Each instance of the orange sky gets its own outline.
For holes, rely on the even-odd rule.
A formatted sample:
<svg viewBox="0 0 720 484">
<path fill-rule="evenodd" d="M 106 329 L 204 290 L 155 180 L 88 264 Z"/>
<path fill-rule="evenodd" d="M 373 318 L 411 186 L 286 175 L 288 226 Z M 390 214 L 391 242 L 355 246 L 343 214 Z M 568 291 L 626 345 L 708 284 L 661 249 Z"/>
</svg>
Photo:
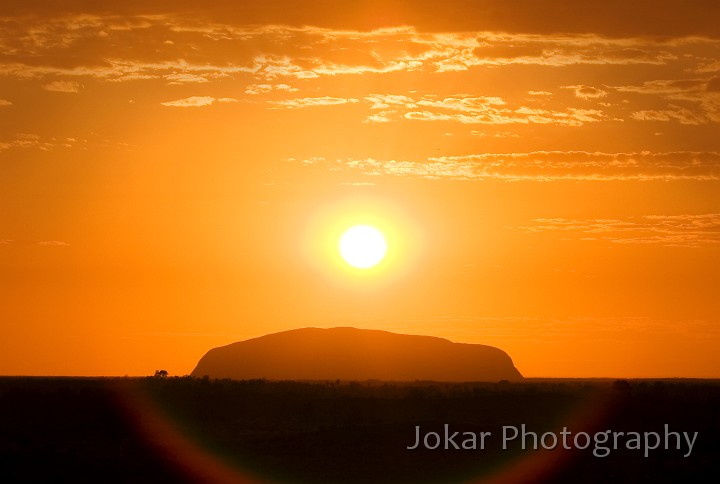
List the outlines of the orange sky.
<svg viewBox="0 0 720 484">
<path fill-rule="evenodd" d="M 496 0 L 472 2 L 230 2 L 125 2 L 114 11 L 103 2 L 4 1 L 0 14 L 0 375 L 147 375 L 162 367 L 176 375 L 188 374 L 208 348 L 277 331 L 306 326 L 351 326 L 444 337 L 455 341 L 490 344 L 506 350 L 524 376 L 583 377 L 720 377 L 720 60 L 720 9 L 715 2 L 509 2 Z M 374 223 L 385 231 L 391 247 L 381 268 L 365 273 L 344 268 L 333 247 L 341 230 L 353 223 Z"/>
</svg>

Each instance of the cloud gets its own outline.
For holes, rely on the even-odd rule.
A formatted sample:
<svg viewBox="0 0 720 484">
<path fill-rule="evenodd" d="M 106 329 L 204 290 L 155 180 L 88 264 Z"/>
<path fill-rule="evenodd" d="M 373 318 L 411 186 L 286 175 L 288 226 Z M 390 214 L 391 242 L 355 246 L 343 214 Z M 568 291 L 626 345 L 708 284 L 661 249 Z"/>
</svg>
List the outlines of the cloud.
<svg viewBox="0 0 720 484">
<path fill-rule="evenodd" d="M 71 245 L 65 241 L 49 240 L 51 241 L 29 242 L 27 241 L 23 242 L 19 242 L 19 245 L 33 245 L 37 246 L 60 247 L 67 247 Z M 0 239 L 0 245 L 12 245 L 16 243 L 13 239 Z"/>
<path fill-rule="evenodd" d="M 632 119 L 643 121 L 677 121 L 682 124 L 691 125 L 698 125 L 713 122 L 720 122 L 720 81 L 716 78 L 696 78 L 694 79 L 679 79 L 646 81 L 640 85 L 617 86 L 613 88 L 619 92 L 630 93 L 656 97 L 668 103 L 664 109 L 642 110 L 632 113 Z"/>
<path fill-rule="evenodd" d="M 308 25 L 292 25 L 233 22 L 221 19 L 209 20 L 165 12 L 151 15 L 55 15 L 51 18 L 29 17 L 20 22 L 10 17 L 0 18 L 0 50 L 9 56 L 0 63 L 0 73 L 25 78 L 67 75 L 114 81 L 167 79 L 179 83 L 211 81 L 228 77 L 251 77 L 260 84 L 279 79 L 311 79 L 344 75 L 383 74 L 417 71 L 435 73 L 514 65 L 530 65 L 559 67 L 577 65 L 662 65 L 691 62 L 690 69 L 712 69 L 712 63 L 696 52 L 698 46 L 716 48 L 720 41 L 700 36 L 669 37 L 666 30 L 662 39 L 628 34 L 623 37 L 608 37 L 591 30 L 573 34 L 533 33 L 532 23 L 526 30 L 513 31 L 476 28 L 457 32 L 403 26 L 371 29 L 333 28 Z M 63 58 L 63 65 L 49 60 Z"/>
<path fill-rule="evenodd" d="M 673 95 L 684 94 L 694 92 L 704 91 L 708 81 L 707 79 L 662 79 L 658 80 L 645 81 L 640 85 L 615 86 L 614 89 L 620 92 L 624 92 L 644 94 L 667 95 Z"/>
<path fill-rule="evenodd" d="M 704 62 L 700 62 L 698 66 L 694 70 L 694 72 L 703 74 L 708 73 L 715 73 L 720 72 L 720 60 L 711 60 Z"/>
<path fill-rule="evenodd" d="M 207 78 L 193 74 L 185 73 L 179 73 L 175 74 L 168 74 L 163 77 L 171 82 L 168 84 L 177 84 L 175 85 L 190 83 L 204 83 L 209 82 Z"/>
<path fill-rule="evenodd" d="M 414 121 L 448 121 L 466 124 L 482 124 L 493 125 L 516 124 L 554 124 L 566 126 L 581 126 L 587 123 L 599 122 L 605 117 L 603 112 L 599 110 L 568 108 L 562 111 L 511 105 L 502 98 L 495 96 L 475 96 L 467 94 L 458 94 L 447 97 L 441 97 L 434 95 L 424 95 L 417 99 L 403 95 L 381 94 L 373 94 L 364 98 L 370 105 L 370 109 L 379 109 L 383 111 L 366 118 L 365 122 L 385 122 L 402 119 Z"/>
<path fill-rule="evenodd" d="M 589 181 L 678 181 L 682 180 L 715 181 L 720 180 L 720 152 L 649 152 L 613 153 L 575 151 L 536 151 L 515 153 L 487 153 L 471 155 L 430 157 L 423 160 L 380 160 L 372 158 L 327 160 L 321 157 L 305 159 L 302 163 L 334 170 L 342 168 L 369 176 L 408 176 L 432 179 L 444 179 L 474 181 L 485 181 L 494 180 L 512 182 L 528 181 L 537 182 L 568 181 L 584 182 Z"/>
<path fill-rule="evenodd" d="M 472 130 L 470 134 L 473 136 L 480 137 L 505 138 L 519 138 L 520 136 L 519 134 L 513 131 L 500 131 L 490 132 L 484 131 Z"/>
<path fill-rule="evenodd" d="M 413 108 L 417 106 L 414 99 L 404 95 L 384 94 L 372 94 L 365 97 L 365 101 L 371 103 L 370 109 L 386 109 L 392 107 L 402 107 Z"/>
<path fill-rule="evenodd" d="M 9 106 L 13 104 L 12 102 L 4 99 L 0 99 L 0 106 Z"/>
<path fill-rule="evenodd" d="M 531 233 L 548 232 L 563 232 L 565 236 L 574 235 L 577 239 L 585 241 L 604 241 L 616 244 L 653 244 L 676 247 L 696 247 L 720 245 L 720 214 L 715 213 L 707 214 L 653 215 L 620 219 L 577 219 L 549 218 L 535 219 L 530 225 L 511 228 Z"/>
<path fill-rule="evenodd" d="M 391 121 L 391 118 L 387 115 L 390 113 L 384 112 L 377 113 L 367 116 L 363 122 L 366 123 L 387 123 Z"/>
<path fill-rule="evenodd" d="M 574 90 L 575 96 L 582 99 L 588 99 L 601 98 L 607 96 L 608 93 L 606 91 L 596 88 L 592 86 L 580 85 L 574 85 L 572 86 L 562 86 L 563 89 L 570 89 Z"/>
<path fill-rule="evenodd" d="M 286 84 L 281 83 L 279 84 L 252 84 L 246 87 L 245 94 L 256 95 L 268 93 L 274 91 L 278 91 L 295 92 L 299 90 Z"/>
<path fill-rule="evenodd" d="M 159 103 L 164 106 L 175 107 L 198 107 L 207 106 L 216 103 L 228 103 L 237 102 L 237 100 L 232 98 L 216 98 L 209 96 L 195 96 L 173 101 L 163 102 Z"/>
<path fill-rule="evenodd" d="M 479 33 L 480 44 L 472 50 L 472 56 L 465 52 L 459 61 L 468 67 L 479 66 L 533 65 L 555 67 L 578 65 L 636 65 L 640 64 L 663 65 L 677 60 L 677 55 L 668 50 L 672 45 L 634 38 L 620 38 L 612 39 L 596 35 L 562 35 L 504 34 L 489 32 Z"/>
<path fill-rule="evenodd" d="M 657 121 L 668 122 L 674 120 L 686 125 L 699 125 L 705 123 L 706 119 L 701 115 L 699 115 L 688 109 L 677 106 L 671 105 L 671 109 L 661 110 L 650 110 L 638 111 L 631 114 L 632 119 L 640 121 Z"/>
<path fill-rule="evenodd" d="M 412 28 L 384 29 L 368 32 L 352 32 L 306 27 L 300 30 L 288 27 L 278 27 L 272 32 L 278 34 L 281 29 L 286 39 L 302 35 L 302 42 L 319 48 L 317 55 L 258 55 L 253 60 L 257 67 L 256 75 L 270 79 L 284 76 L 305 79 L 327 76 L 374 73 L 378 74 L 417 71 L 434 72 L 465 71 L 473 68 L 506 66 L 515 64 L 559 67 L 574 65 L 620 65 L 649 64 L 662 65 L 677 60 L 678 56 L 666 50 L 673 42 L 663 44 L 635 38 L 611 39 L 590 35 L 553 35 L 501 34 L 485 31 L 458 33 L 421 33 Z M 367 50 L 367 45 L 402 44 L 405 49 L 383 50 L 376 47 L 371 50 L 369 57 L 351 56 L 346 53 Z"/>
<path fill-rule="evenodd" d="M 33 133 L 18 133 L 11 139 L 7 141 L 0 141 L 0 152 L 11 149 L 38 149 L 44 151 L 50 151 L 57 148 L 70 148 L 74 146 L 78 143 L 78 139 L 72 138 L 42 137 Z"/>
<path fill-rule="evenodd" d="M 78 82 L 61 80 L 56 80 L 42 86 L 45 90 L 56 92 L 71 93 L 78 93 L 81 87 L 81 86 Z"/>
<path fill-rule="evenodd" d="M 156 91 L 170 85 L 239 85 L 247 96 L 258 96 L 275 108 L 296 108 L 360 102 L 369 109 L 362 113 L 358 104 L 358 120 L 370 126 L 392 123 L 459 123 L 473 129 L 493 125 L 538 125 L 575 127 L 623 121 L 679 123 L 696 126 L 720 121 L 720 84 L 712 53 L 720 49 L 720 39 L 696 36 L 660 37 L 630 35 L 608 36 L 593 30 L 577 33 L 538 32 L 530 23 L 525 30 L 503 31 L 488 29 L 453 31 L 404 26 L 388 28 L 358 28 L 331 26 L 230 22 L 225 18 L 184 16 L 161 10 L 151 15 L 89 14 L 0 20 L 0 76 L 65 92 L 78 92 L 85 85 L 132 82 Z M 629 84 L 615 69 L 596 71 L 609 66 L 657 66 L 632 70 L 639 76 L 684 73 L 691 79 L 659 80 L 639 77 L 635 85 L 610 85 L 613 78 Z M 159 98 L 164 106 L 195 107 L 210 105 L 209 96 L 179 99 L 176 93 Z M 571 79 L 565 82 L 576 96 L 551 96 L 563 87 L 550 83 L 555 79 Z M 383 86 L 407 86 L 409 81 L 421 91 L 415 92 L 389 87 L 384 94 L 375 92 Z M 446 78 L 462 76 L 464 71 L 473 81 L 446 84 Z M 373 82 L 345 83 L 344 78 L 362 76 Z M 629 103 L 601 103 L 622 94 Z M 473 91 L 458 92 L 446 86 L 470 85 Z M 337 85 L 336 97 L 319 98 Z M 572 77 L 550 73 L 572 68 Z M 512 82 L 504 82 L 507 75 L 514 76 Z"/>
<path fill-rule="evenodd" d="M 352 98 L 340 98 L 328 96 L 324 96 L 322 97 L 314 97 L 298 98 L 278 101 L 274 101 L 273 104 L 292 109 L 309 107 L 322 106 L 340 105 L 360 102 L 356 99 Z"/>
<path fill-rule="evenodd" d="M 156 62 L 152 62 L 136 59 L 122 59 L 110 57 L 101 60 L 97 59 L 95 64 L 61 67 L 54 65 L 24 64 L 19 62 L 7 63 L 0 62 L 0 74 L 17 78 L 24 80 L 42 78 L 50 76 L 64 76 L 78 78 L 91 78 L 99 81 L 116 82 L 141 81 L 162 80 L 168 75 L 178 75 L 182 74 L 204 76 L 210 79 L 219 79 L 256 72 L 258 66 L 234 65 L 215 65 L 211 63 L 200 63 L 194 64 L 181 59 L 172 59 Z"/>
<path fill-rule="evenodd" d="M 245 0 L 240 10 L 231 2 L 213 2 L 201 11 L 182 2 L 161 3 L 151 8 L 141 2 L 118 5 L 109 15 L 107 6 L 93 4 L 85 5 L 82 14 L 74 14 L 72 8 L 48 3 L 53 8 L 43 7 L 41 3 L 28 5 L 27 12 L 33 14 L 26 22 L 32 29 L 28 38 L 12 39 L 17 44 L 44 45 L 68 45 L 88 37 L 103 38 L 119 33 L 135 34 L 139 31 L 155 34 L 154 39 L 159 44 L 176 37 L 168 34 L 183 32 L 205 35 L 208 40 L 216 42 L 234 38 L 239 26 L 284 25 L 299 29 L 311 24 L 330 30 L 366 32 L 376 30 L 385 25 L 414 25 L 424 32 L 444 32 L 451 33 L 481 31 L 513 33 L 519 32 L 546 35 L 556 32 L 586 33 L 590 32 L 613 38 L 625 36 L 641 38 L 663 37 L 718 37 L 717 22 L 718 7 L 711 1 L 683 3 L 680 9 L 676 0 L 658 0 L 652 3 L 652 13 L 646 3 L 608 2 L 600 9 L 592 3 L 577 2 L 570 8 L 567 0 L 509 2 L 501 0 L 470 2 L 451 0 L 444 2 L 422 2 L 415 8 L 381 10 L 384 15 L 368 15 L 366 2 L 344 2 L 333 15 L 318 15 L 325 3 L 315 0 L 309 1 L 307 5 L 295 7 L 292 3 L 286 4 L 287 8 L 269 8 L 260 0 Z M 637 21 L 652 15 L 652 21 Z M 5 11 L 18 11 L 9 7 Z"/>
</svg>

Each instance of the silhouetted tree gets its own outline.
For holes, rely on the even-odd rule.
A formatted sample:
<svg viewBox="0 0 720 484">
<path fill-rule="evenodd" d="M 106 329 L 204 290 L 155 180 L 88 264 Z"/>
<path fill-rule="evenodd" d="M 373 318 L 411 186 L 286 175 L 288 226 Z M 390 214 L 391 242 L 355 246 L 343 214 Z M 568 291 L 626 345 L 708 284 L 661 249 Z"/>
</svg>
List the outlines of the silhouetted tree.
<svg viewBox="0 0 720 484">
<path fill-rule="evenodd" d="M 156 370 L 154 374 L 155 377 L 158 378 L 165 378 L 168 376 L 168 372 L 165 370 Z"/>
</svg>

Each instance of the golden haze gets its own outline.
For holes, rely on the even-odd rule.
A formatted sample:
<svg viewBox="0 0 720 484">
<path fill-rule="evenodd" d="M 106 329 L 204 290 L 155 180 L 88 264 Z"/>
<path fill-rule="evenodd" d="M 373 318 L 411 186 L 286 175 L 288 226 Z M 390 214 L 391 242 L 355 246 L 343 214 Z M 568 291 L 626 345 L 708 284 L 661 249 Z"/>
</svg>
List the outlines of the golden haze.
<svg viewBox="0 0 720 484">
<path fill-rule="evenodd" d="M 347 2 L 330 11 L 323 3 L 208 2 L 197 8 L 171 2 L 127 2 L 120 6 L 63 6 L 53 2 L 4 2 L 0 9 L 0 206 L 0 375 L 147 375 L 159 368 L 185 375 L 208 348 L 291 328 L 349 326 L 444 337 L 454 341 L 494 345 L 508 352 L 524 376 L 591 377 L 719 377 L 720 251 L 720 41 L 714 2 L 607 2 L 601 13 L 589 3 L 540 2 Z M 340 262 L 336 243 L 343 229 L 360 222 L 377 226 L 388 239 L 387 257 L 377 268 L 360 273 Z"/>
</svg>

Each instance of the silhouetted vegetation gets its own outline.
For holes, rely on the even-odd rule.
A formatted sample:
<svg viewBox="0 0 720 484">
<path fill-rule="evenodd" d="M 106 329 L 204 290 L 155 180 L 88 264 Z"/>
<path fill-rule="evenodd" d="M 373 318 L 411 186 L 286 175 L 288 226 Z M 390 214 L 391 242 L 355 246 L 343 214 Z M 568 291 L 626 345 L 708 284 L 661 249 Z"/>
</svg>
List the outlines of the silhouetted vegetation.
<svg viewBox="0 0 720 484">
<path fill-rule="evenodd" d="M 234 472 L 248 472 L 258 479 L 286 482 L 455 482 L 529 469 L 527 476 L 549 482 L 713 482 L 719 476 L 715 464 L 720 456 L 720 383 L 715 381 L 663 380 L 597 381 L 565 380 L 455 384 L 423 382 L 405 383 L 369 382 L 279 382 L 147 377 L 140 379 L 76 379 L 0 378 L 0 482 L 199 482 L 209 478 L 204 473 L 208 460 Z M 644 458 L 641 452 L 619 449 L 600 459 L 587 450 L 524 451 L 517 446 L 503 451 L 500 439 L 503 426 L 523 425 L 536 432 L 556 431 L 566 425 L 571 431 L 659 431 L 668 423 L 673 430 L 700 432 L 690 457 L 676 450 L 657 449 Z M 485 450 L 406 450 L 414 442 L 415 426 L 442 434 L 444 424 L 460 432 L 493 432 Z M 206 456 L 195 465 L 197 455 Z"/>
</svg>

